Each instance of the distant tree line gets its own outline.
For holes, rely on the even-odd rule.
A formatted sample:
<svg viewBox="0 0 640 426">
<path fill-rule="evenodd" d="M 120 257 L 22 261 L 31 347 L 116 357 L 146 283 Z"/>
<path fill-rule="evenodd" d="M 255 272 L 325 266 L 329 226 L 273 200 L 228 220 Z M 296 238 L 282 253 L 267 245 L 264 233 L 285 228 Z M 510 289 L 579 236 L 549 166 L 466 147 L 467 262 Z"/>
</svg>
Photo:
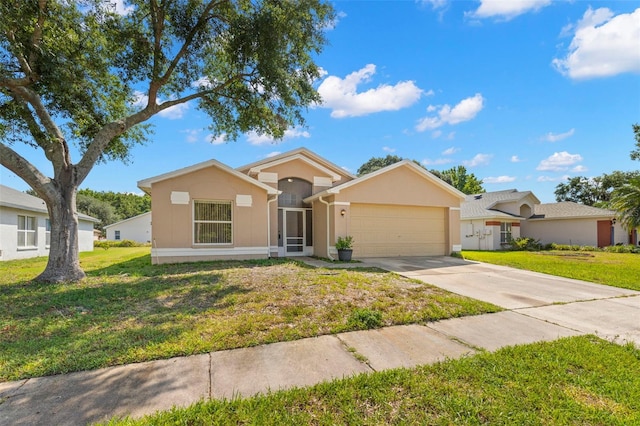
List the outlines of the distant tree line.
<svg viewBox="0 0 640 426">
<path fill-rule="evenodd" d="M 466 194 L 476 194 L 486 192 L 482 185 L 482 180 L 478 179 L 473 173 L 468 173 L 465 167 L 461 165 L 443 171 L 433 170 L 429 170 L 416 160 L 411 160 L 416 164 L 424 168 L 434 175 L 462 192 Z M 401 157 L 394 155 L 388 155 L 385 157 L 373 157 L 362 165 L 357 171 L 357 176 L 362 176 L 387 166 L 394 164 L 403 160 Z"/>
<path fill-rule="evenodd" d="M 121 193 L 110 191 L 96 191 L 89 189 L 79 189 L 77 195 L 77 209 L 80 212 L 99 219 L 100 223 L 96 225 L 96 229 L 104 231 L 104 227 L 113 223 L 147 212 L 151 210 L 151 198 L 148 194 L 140 195 L 129 193 Z"/>
</svg>

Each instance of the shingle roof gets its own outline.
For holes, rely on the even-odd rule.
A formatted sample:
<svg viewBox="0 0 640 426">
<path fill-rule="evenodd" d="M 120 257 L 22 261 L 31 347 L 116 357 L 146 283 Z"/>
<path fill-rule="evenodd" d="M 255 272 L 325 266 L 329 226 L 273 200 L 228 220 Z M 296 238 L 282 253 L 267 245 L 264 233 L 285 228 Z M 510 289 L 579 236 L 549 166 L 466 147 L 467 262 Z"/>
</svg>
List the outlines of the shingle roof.
<svg viewBox="0 0 640 426">
<path fill-rule="evenodd" d="M 588 217 L 610 217 L 615 216 L 615 212 L 611 210 L 588 206 L 572 202 L 566 202 L 539 204 L 534 206 L 534 213 L 531 219 L 542 219 L 565 218 Z"/>
<path fill-rule="evenodd" d="M 511 214 L 493 208 L 496 204 L 506 202 L 517 201 L 531 194 L 537 200 L 531 191 L 519 191 L 515 189 L 491 192 L 477 194 L 467 195 L 461 205 L 461 219 L 484 218 L 521 218 L 521 216 Z"/>
<path fill-rule="evenodd" d="M 3 185 L 0 185 L 0 206 L 36 212 L 48 213 L 48 211 L 45 203 L 42 199 Z M 78 216 L 82 219 L 94 222 L 99 222 L 99 220 L 87 215 L 79 213 Z"/>
</svg>

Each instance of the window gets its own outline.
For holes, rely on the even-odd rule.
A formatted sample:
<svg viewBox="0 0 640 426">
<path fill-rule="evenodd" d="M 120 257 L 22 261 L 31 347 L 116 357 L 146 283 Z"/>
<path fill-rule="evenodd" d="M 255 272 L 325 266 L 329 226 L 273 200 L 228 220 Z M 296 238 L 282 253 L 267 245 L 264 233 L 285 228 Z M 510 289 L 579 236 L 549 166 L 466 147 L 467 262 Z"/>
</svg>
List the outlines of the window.
<svg viewBox="0 0 640 426">
<path fill-rule="evenodd" d="M 503 244 L 509 243 L 511 241 L 512 233 L 512 223 L 502 222 L 500 226 L 500 243 Z"/>
<path fill-rule="evenodd" d="M 51 238 L 51 224 L 50 219 L 45 219 L 45 246 L 48 247 L 50 246 Z"/>
<path fill-rule="evenodd" d="M 194 244 L 232 244 L 232 203 L 229 201 L 194 201 Z"/>
<path fill-rule="evenodd" d="M 114 238 L 115 240 L 119 240 L 121 239 L 120 230 L 115 230 L 114 233 Z"/>
<path fill-rule="evenodd" d="M 32 247 L 36 247 L 36 218 L 29 216 L 18 215 L 17 242 L 18 248 Z"/>
</svg>

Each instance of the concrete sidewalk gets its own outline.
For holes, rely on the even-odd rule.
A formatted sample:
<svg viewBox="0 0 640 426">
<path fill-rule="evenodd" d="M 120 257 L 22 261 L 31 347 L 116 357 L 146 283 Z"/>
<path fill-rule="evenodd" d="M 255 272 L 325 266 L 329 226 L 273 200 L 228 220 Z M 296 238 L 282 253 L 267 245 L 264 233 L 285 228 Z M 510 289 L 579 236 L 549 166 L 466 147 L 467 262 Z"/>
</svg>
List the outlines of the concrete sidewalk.
<svg viewBox="0 0 640 426">
<path fill-rule="evenodd" d="M 640 293 L 583 283 L 595 293 L 583 294 L 581 289 L 575 288 L 583 301 L 561 305 L 551 304 L 540 307 L 533 306 L 492 314 L 452 319 L 421 325 L 397 326 L 374 330 L 351 332 L 248 348 L 129 365 L 57 376 L 44 377 L 0 384 L 0 424 L 15 425 L 78 425 L 107 420 L 113 416 L 127 416 L 138 417 L 175 406 L 186 406 L 203 399 L 248 396 L 273 390 L 308 385 L 347 376 L 399 367 L 409 367 L 472 354 L 480 348 L 492 351 L 505 346 L 552 340 L 562 337 L 593 333 L 612 339 L 629 339 L 640 345 Z M 468 279 L 479 280 L 470 286 L 476 289 L 487 274 L 473 273 L 474 264 L 457 264 L 442 264 L 439 269 L 469 266 Z M 423 271 L 412 276 L 431 282 L 419 264 L 408 271 Z M 389 269 L 405 274 L 400 268 L 387 265 Z M 348 265 L 374 266 L 366 263 Z M 505 273 L 515 273 L 507 267 Z"/>
</svg>

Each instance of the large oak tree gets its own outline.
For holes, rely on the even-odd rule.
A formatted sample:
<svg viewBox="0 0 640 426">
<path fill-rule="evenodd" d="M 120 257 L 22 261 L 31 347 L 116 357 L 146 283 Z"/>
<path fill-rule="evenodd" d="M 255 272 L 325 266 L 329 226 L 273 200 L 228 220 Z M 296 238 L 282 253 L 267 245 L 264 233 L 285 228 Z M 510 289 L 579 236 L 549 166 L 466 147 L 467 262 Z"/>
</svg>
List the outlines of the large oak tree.
<svg viewBox="0 0 640 426">
<path fill-rule="evenodd" d="M 214 136 L 225 135 L 230 141 L 243 132 L 254 131 L 280 138 L 289 126 L 303 124 L 303 108 L 321 100 L 312 85 L 320 73 L 313 56 L 325 45 L 324 30 L 333 18 L 332 7 L 320 0 L 127 0 L 127 13 L 118 14 L 110 0 L 5 0 L 0 3 L 0 163 L 27 182 L 46 203 L 52 226 L 52 236 L 48 264 L 38 280 L 48 282 L 75 281 L 84 277 L 78 258 L 76 195 L 79 186 L 97 162 L 127 158 L 132 146 L 145 141 L 148 134 L 143 123 L 166 108 L 192 101 L 211 118 L 210 128 Z M 17 144 L 26 144 L 42 152 L 52 165 L 53 176 L 48 176 L 15 149 Z M 80 151 L 79 159 L 71 158 L 73 144 Z"/>
</svg>

